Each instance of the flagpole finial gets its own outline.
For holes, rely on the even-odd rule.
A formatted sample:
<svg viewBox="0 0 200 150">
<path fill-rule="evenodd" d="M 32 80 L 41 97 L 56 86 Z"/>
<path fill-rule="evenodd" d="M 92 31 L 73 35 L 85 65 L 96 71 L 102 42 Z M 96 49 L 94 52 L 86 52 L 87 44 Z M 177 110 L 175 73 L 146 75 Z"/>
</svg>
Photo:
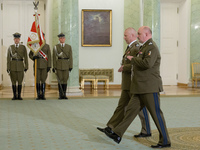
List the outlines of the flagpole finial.
<svg viewBox="0 0 200 150">
<path fill-rule="evenodd" d="M 35 2 L 37 1 L 33 2 L 33 3 L 35 7 L 34 8 L 36 12 L 38 9 L 39 1 Z"/>
</svg>

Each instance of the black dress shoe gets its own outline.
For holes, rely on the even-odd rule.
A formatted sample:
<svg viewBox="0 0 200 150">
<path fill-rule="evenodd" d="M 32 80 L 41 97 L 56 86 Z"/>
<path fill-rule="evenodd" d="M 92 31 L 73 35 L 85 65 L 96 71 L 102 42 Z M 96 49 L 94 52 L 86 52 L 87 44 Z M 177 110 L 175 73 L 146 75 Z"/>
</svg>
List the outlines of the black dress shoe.
<svg viewBox="0 0 200 150">
<path fill-rule="evenodd" d="M 108 133 L 113 133 L 112 129 L 109 127 L 103 128 L 97 127 L 98 130 L 104 133 L 105 133 L 106 130 Z"/>
<path fill-rule="evenodd" d="M 146 137 L 150 137 L 152 135 L 150 134 L 152 133 L 148 134 L 141 133 L 137 135 L 134 135 L 135 138 Z"/>
<path fill-rule="evenodd" d="M 171 147 L 171 144 L 161 145 L 162 144 L 159 144 L 155 145 L 151 145 L 152 148 L 164 148 Z"/>
<path fill-rule="evenodd" d="M 69 97 L 63 96 L 63 99 L 67 100 L 68 98 Z"/>
<path fill-rule="evenodd" d="M 108 133 L 105 129 L 105 133 L 109 138 L 113 139 L 118 145 L 121 141 L 121 137 L 119 137 L 116 133 L 112 132 L 114 133 Z"/>
<path fill-rule="evenodd" d="M 104 133 L 105 133 L 105 128 L 103 128 L 97 127 L 98 130 Z"/>
</svg>

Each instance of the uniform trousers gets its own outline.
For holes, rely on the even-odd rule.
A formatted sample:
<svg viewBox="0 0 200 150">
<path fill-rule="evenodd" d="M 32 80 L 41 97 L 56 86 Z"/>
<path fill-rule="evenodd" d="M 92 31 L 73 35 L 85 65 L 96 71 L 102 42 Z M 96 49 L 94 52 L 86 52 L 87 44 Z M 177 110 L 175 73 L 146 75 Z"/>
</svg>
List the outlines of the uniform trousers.
<svg viewBox="0 0 200 150">
<path fill-rule="evenodd" d="M 36 83 L 41 83 L 39 82 L 44 83 L 45 83 L 45 82 L 47 78 L 47 73 L 48 75 L 47 70 L 47 68 L 37 68 L 37 78 Z"/>
<path fill-rule="evenodd" d="M 22 85 L 22 83 L 24 76 L 24 71 L 10 71 L 10 76 L 12 84 L 12 85 L 16 85 L 16 82 L 18 82 L 18 85 Z"/>
<path fill-rule="evenodd" d="M 61 70 L 57 69 L 57 74 L 60 81 L 60 84 L 67 84 L 67 81 L 69 77 L 69 70 Z"/>
<path fill-rule="evenodd" d="M 131 99 L 128 104 L 125 116 L 122 122 L 116 126 L 113 130 L 118 136 L 122 137 L 125 132 L 131 123 L 140 111 L 146 106 L 154 121 L 159 132 L 159 143 L 157 143 L 163 145 L 167 144 L 170 144 L 170 141 L 165 121 L 164 116 L 160 108 L 160 94 L 158 93 L 151 93 L 147 94 L 136 94 L 132 95 Z"/>
<path fill-rule="evenodd" d="M 118 105 L 114 112 L 114 113 L 108 122 L 107 125 L 109 127 L 112 129 L 113 129 L 124 119 L 126 110 L 127 108 L 127 106 L 131 98 L 130 90 L 122 90 L 120 99 L 119 100 Z M 142 127 L 141 132 L 141 133 L 146 134 L 150 134 L 151 132 L 149 118 L 149 114 L 147 110 L 146 111 L 146 107 L 145 107 L 139 112 L 138 116 L 139 115 L 141 122 Z"/>
</svg>

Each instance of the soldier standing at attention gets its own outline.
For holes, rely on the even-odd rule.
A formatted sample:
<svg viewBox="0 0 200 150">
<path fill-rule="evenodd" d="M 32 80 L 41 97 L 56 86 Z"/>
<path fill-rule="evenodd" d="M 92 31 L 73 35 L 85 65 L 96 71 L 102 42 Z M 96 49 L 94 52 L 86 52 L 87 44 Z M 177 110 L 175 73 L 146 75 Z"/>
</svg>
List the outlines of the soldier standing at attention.
<svg viewBox="0 0 200 150">
<path fill-rule="evenodd" d="M 57 73 L 58 83 L 59 95 L 59 99 L 69 99 L 66 96 L 67 85 L 67 81 L 69 77 L 69 71 L 70 73 L 73 68 L 73 65 L 72 50 L 71 46 L 67 44 L 65 44 L 65 35 L 62 33 L 61 32 L 58 36 L 60 43 L 56 45 L 55 46 L 53 50 L 53 67 L 52 71 Z"/>
<path fill-rule="evenodd" d="M 45 89 L 46 85 L 45 82 L 46 80 L 51 67 L 51 53 L 50 48 L 48 44 L 45 44 L 39 52 L 35 55 L 34 54 L 31 50 L 29 53 L 29 58 L 33 60 L 34 61 L 34 65 L 33 67 L 35 72 L 35 59 L 37 59 L 37 73 L 36 82 L 37 96 L 36 100 L 41 100 L 39 99 L 46 100 L 45 95 Z M 41 54 L 42 52 L 42 56 Z"/>
<path fill-rule="evenodd" d="M 24 71 L 25 73 L 28 69 L 28 66 L 27 51 L 25 46 L 20 44 L 19 45 L 21 34 L 19 33 L 14 33 L 13 36 L 14 36 L 14 40 L 15 44 L 11 45 L 8 49 L 7 58 L 7 71 L 10 76 L 12 84 L 13 96 L 12 100 L 22 100 L 21 93 L 22 87 L 22 83 L 24 76 Z M 18 83 L 18 87 L 17 89 L 16 83 Z"/>
<path fill-rule="evenodd" d="M 140 46 L 137 40 L 137 33 L 134 28 L 130 28 L 132 27 L 128 28 L 127 28 L 124 33 L 124 39 L 128 45 L 124 55 L 123 55 L 121 67 L 118 70 L 118 72 L 122 72 L 122 83 L 121 87 L 122 89 L 121 96 L 119 100 L 118 105 L 113 115 L 108 122 L 106 128 L 101 128 L 97 127 L 97 129 L 104 133 L 106 132 L 110 133 L 114 132 L 111 130 L 113 129 L 124 119 L 126 108 L 131 98 L 130 88 L 131 86 L 131 73 L 132 65 L 130 60 L 126 58 L 128 57 L 126 56 L 137 56 L 135 55 L 139 52 L 139 48 Z M 142 127 L 140 134 L 133 136 L 136 137 L 147 137 L 151 136 L 150 126 L 149 119 L 149 115 L 147 109 L 146 111 L 146 107 L 144 107 L 138 114 L 141 121 Z"/>
</svg>

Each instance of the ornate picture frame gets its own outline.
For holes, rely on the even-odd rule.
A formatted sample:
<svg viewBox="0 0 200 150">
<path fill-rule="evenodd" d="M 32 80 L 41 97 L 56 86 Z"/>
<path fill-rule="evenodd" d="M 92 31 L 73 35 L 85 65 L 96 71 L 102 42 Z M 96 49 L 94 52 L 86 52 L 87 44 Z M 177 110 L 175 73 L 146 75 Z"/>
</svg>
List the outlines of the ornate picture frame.
<svg viewBox="0 0 200 150">
<path fill-rule="evenodd" d="M 108 10 L 90 9 L 82 9 L 82 46 L 104 47 L 108 47 L 112 46 L 112 10 Z"/>
</svg>

